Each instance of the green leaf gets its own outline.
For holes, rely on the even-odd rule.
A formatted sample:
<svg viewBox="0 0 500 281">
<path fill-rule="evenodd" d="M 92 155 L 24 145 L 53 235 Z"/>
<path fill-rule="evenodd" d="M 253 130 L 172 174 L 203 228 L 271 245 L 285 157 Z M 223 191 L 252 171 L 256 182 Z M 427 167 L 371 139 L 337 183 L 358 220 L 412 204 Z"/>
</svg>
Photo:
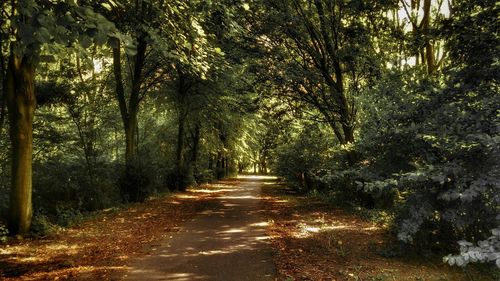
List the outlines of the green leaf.
<svg viewBox="0 0 500 281">
<path fill-rule="evenodd" d="M 81 36 L 80 34 L 79 41 L 78 39 L 80 45 L 84 48 L 87 48 L 91 46 L 92 45 L 92 41 L 91 38 L 86 35 L 82 34 Z"/>
<path fill-rule="evenodd" d="M 108 37 L 106 33 L 104 31 L 100 30 L 95 34 L 94 39 L 95 44 L 99 45 L 103 45 L 108 41 Z"/>
<path fill-rule="evenodd" d="M 135 56 L 137 53 L 137 49 L 135 45 L 131 45 L 127 44 L 126 46 L 125 44 L 125 51 L 128 55 L 133 56 Z"/>
<path fill-rule="evenodd" d="M 102 3 L 101 6 L 103 6 L 106 10 L 111 11 L 112 11 L 112 6 L 108 3 Z"/>
<path fill-rule="evenodd" d="M 48 29 L 44 27 L 42 27 L 38 29 L 35 36 L 36 36 L 38 42 L 42 43 L 42 44 L 50 42 L 50 41 L 52 37 Z"/>
</svg>

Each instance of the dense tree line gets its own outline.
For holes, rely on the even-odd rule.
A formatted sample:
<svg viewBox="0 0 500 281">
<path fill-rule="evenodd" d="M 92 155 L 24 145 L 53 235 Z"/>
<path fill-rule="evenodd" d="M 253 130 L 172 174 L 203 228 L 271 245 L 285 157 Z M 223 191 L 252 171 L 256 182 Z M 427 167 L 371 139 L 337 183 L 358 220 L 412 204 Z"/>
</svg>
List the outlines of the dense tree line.
<svg viewBox="0 0 500 281">
<path fill-rule="evenodd" d="M 12 161 L 2 161 L 2 207 L 10 206 L 3 212 L 11 234 L 26 234 L 31 227 L 34 200 L 35 227 L 43 227 L 48 218 L 60 218 L 78 212 L 97 210 L 122 202 L 144 200 L 151 192 L 163 189 L 182 190 L 191 184 L 229 175 L 236 169 L 235 143 L 240 132 L 237 127 L 251 110 L 252 90 L 238 81 L 243 73 L 234 61 L 238 52 L 224 47 L 241 31 L 233 15 L 246 9 L 240 3 L 226 4 L 207 1 L 46 1 L 8 1 L 2 3 L 1 39 L 2 109 L 2 159 Z M 51 199 L 57 199 L 55 204 L 50 204 Z"/>
<path fill-rule="evenodd" d="M 185 190 L 188 186 L 241 172 L 276 173 L 301 192 L 311 192 L 340 205 L 361 207 L 386 215 L 403 246 L 418 250 L 460 253 L 446 257 L 447 263 L 461 265 L 478 261 L 500 263 L 498 114 L 499 40 L 498 4 L 493 0 L 471 1 L 424 0 L 348 1 L 333 0 L 171 1 L 155 0 L 49 1 L 21 0 L 0 3 L 0 74 L 1 84 L 0 115 L 0 215 L 7 220 L 9 233 L 24 235 L 30 230 L 44 232 L 54 223 L 65 225 L 87 212 L 148 198 L 150 194 L 167 190 Z"/>
<path fill-rule="evenodd" d="M 285 141 L 274 149 L 274 170 L 304 192 L 319 192 L 321 197 L 341 205 L 362 207 L 386 216 L 403 248 L 409 247 L 414 251 L 456 252 L 460 249 L 461 255 L 449 255 L 445 259 L 449 264 L 462 266 L 471 262 L 492 262 L 500 265 L 499 207 L 498 82 L 499 5 L 492 1 L 338 1 L 322 0 L 290 1 L 261 1 L 262 9 L 254 11 L 252 22 L 265 52 L 266 68 L 261 73 L 275 90 L 268 93 L 270 99 L 280 98 L 296 110 L 287 111 L 294 124 L 284 137 Z"/>
</svg>

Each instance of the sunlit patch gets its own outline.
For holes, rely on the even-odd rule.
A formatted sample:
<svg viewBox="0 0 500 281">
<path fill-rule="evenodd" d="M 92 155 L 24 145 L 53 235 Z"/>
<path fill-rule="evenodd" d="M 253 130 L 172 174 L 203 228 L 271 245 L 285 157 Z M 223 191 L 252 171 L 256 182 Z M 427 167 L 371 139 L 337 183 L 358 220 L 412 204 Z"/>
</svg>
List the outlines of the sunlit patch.
<svg viewBox="0 0 500 281">
<path fill-rule="evenodd" d="M 116 259 L 120 260 L 124 261 L 122 260 L 128 260 L 130 257 L 127 255 L 124 255 L 120 256 Z"/>
<path fill-rule="evenodd" d="M 317 227 L 313 227 L 310 226 L 306 227 L 303 229 L 307 232 L 312 233 L 316 233 L 320 232 L 321 228 Z"/>
<path fill-rule="evenodd" d="M 213 193 L 217 193 L 221 191 L 217 189 L 196 189 L 195 192 L 203 193 L 207 193 L 209 194 Z"/>
<path fill-rule="evenodd" d="M 178 194 L 174 197 L 185 199 L 194 199 L 198 198 L 198 197 L 194 195 L 184 194 Z"/>
<path fill-rule="evenodd" d="M 162 274 L 162 276 L 158 276 L 158 280 L 168 280 L 185 281 L 198 280 L 202 279 L 206 279 L 208 277 L 201 275 L 197 275 L 190 273 L 172 273 L 168 274 Z"/>
<path fill-rule="evenodd" d="M 269 225 L 269 223 L 267 222 L 260 222 L 251 224 L 249 225 L 251 226 L 264 227 Z"/>
<path fill-rule="evenodd" d="M 257 236 L 259 237 L 255 237 L 255 240 L 259 241 L 268 240 L 271 238 L 267 236 Z"/>
<path fill-rule="evenodd" d="M 237 178 L 240 179 L 244 179 L 257 181 L 262 180 L 277 180 L 277 177 L 275 176 L 256 175 L 238 175 Z"/>
<path fill-rule="evenodd" d="M 226 213 L 221 211 L 205 210 L 207 211 L 200 212 L 200 214 L 205 215 L 212 215 L 217 214 L 222 215 L 220 214 L 224 214 Z"/>
<path fill-rule="evenodd" d="M 77 245 L 73 245 L 69 246 L 64 244 L 53 244 L 51 245 L 47 245 L 46 248 L 50 250 L 59 251 L 63 251 L 66 253 L 76 252 L 80 247 Z"/>
<path fill-rule="evenodd" d="M 329 223 L 325 222 L 323 218 L 315 219 L 312 223 L 308 223 L 302 222 L 297 224 L 297 228 L 293 236 L 299 238 L 307 238 L 313 235 L 318 234 L 335 232 L 342 231 L 358 231 L 373 232 L 381 230 L 376 226 L 360 227 L 359 225 L 353 224 Z"/>
<path fill-rule="evenodd" d="M 370 227 L 361 228 L 365 231 L 376 231 L 380 230 L 380 228 L 376 226 L 372 226 Z"/>
<path fill-rule="evenodd" d="M 256 200 L 259 199 L 255 196 L 245 195 L 241 196 L 222 196 L 218 198 L 223 199 L 252 199 Z"/>
<path fill-rule="evenodd" d="M 228 230 L 220 232 L 218 233 L 241 233 L 245 231 L 242 229 L 231 229 L 229 230 Z"/>
<path fill-rule="evenodd" d="M 32 256 L 27 256 L 29 257 L 14 257 L 10 258 L 10 260 L 21 263 L 29 263 L 40 262 L 48 260 L 47 258 L 44 258 Z"/>
<path fill-rule="evenodd" d="M 213 255 L 222 254 L 226 254 L 230 253 L 230 251 L 224 250 L 213 250 L 209 251 L 204 251 L 198 252 L 202 255 Z"/>
</svg>

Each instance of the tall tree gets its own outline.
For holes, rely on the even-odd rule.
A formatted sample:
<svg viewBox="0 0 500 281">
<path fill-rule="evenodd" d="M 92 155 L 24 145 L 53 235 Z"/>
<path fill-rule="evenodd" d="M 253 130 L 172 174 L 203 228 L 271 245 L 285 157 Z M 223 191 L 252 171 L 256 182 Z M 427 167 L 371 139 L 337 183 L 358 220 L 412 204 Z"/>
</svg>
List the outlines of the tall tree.
<svg viewBox="0 0 500 281">
<path fill-rule="evenodd" d="M 415 63 L 425 65 L 427 73 L 430 75 L 435 74 L 441 67 L 446 57 L 446 53 L 443 40 L 439 38 L 437 30 L 440 24 L 451 12 L 451 1 L 447 1 L 441 0 L 437 1 L 425 0 L 412 0 L 408 2 L 407 0 L 400 0 L 401 8 L 404 12 L 411 26 L 412 43 L 412 47 L 415 57 Z"/>
<path fill-rule="evenodd" d="M 376 49 L 374 45 L 375 24 L 385 20 L 383 12 L 387 7 L 387 3 L 353 1 L 313 0 L 305 1 L 289 0 L 287 1 L 262 1 L 268 12 L 263 12 L 267 15 L 267 24 L 254 19 L 263 31 L 261 42 L 266 49 L 275 49 L 274 60 L 267 62 L 274 66 L 268 75 L 285 74 L 280 76 L 280 80 L 286 82 L 282 92 L 293 100 L 304 102 L 315 108 L 323 119 L 332 129 L 339 142 L 345 144 L 355 142 L 356 113 L 355 96 L 359 89 L 367 84 L 376 72 L 378 66 Z M 266 17 L 257 11 L 256 17 Z"/>
<path fill-rule="evenodd" d="M 146 97 L 147 93 L 159 85 L 162 80 L 168 80 L 166 74 L 170 61 L 175 55 L 177 45 L 174 39 L 178 29 L 176 26 L 179 10 L 184 5 L 177 1 L 170 2 L 160 1 L 145 1 L 141 0 L 121 3 L 110 2 L 106 7 L 101 8 L 101 12 L 118 24 L 122 33 L 129 35 L 136 48 L 129 48 L 130 42 L 117 40 L 109 40 L 112 51 L 113 72 L 115 80 L 115 95 L 118 103 L 125 135 L 125 163 L 126 167 L 122 187 L 122 193 L 127 200 L 137 201 L 141 199 L 139 187 L 136 183 L 132 183 L 138 159 L 138 118 L 142 100 Z"/>
<path fill-rule="evenodd" d="M 36 68 L 41 58 L 41 54 L 47 54 L 64 46 L 70 46 L 74 43 L 92 42 L 92 38 L 98 43 L 103 43 L 109 36 L 118 37 L 114 25 L 88 7 L 78 5 L 71 2 L 57 3 L 49 1 L 11 1 L 2 5 L 2 14 L 8 17 L 9 23 L 2 26 L 4 34 L 8 34 L 10 41 L 8 63 L 4 80 L 4 89 L 8 110 L 11 146 L 11 184 L 9 229 L 12 234 L 25 234 L 30 228 L 32 213 L 32 177 L 33 121 L 36 104 L 35 85 Z"/>
<path fill-rule="evenodd" d="M 113 52 L 113 70 L 115 78 L 115 91 L 121 113 L 125 135 L 125 159 L 126 165 L 125 180 L 129 181 L 133 173 L 135 163 L 138 159 L 138 145 L 137 141 L 138 127 L 138 118 L 141 102 L 152 89 L 159 89 L 160 84 L 177 79 L 179 80 L 179 95 L 186 95 L 184 76 L 191 76 L 191 72 L 202 77 L 209 67 L 203 58 L 210 49 L 205 38 L 206 34 L 200 24 L 199 17 L 203 10 L 198 8 L 203 5 L 205 1 L 194 1 L 187 3 L 180 1 L 145 1 L 141 0 L 111 7 L 105 13 L 115 21 L 119 22 L 123 33 L 129 34 L 138 47 L 130 51 L 125 47 L 125 58 L 122 46 L 120 41 L 110 42 Z M 126 196 L 135 201 L 137 192 L 123 190 Z M 178 146 L 182 149 L 183 143 L 178 141 Z M 183 129 L 181 122 L 179 129 Z"/>
</svg>

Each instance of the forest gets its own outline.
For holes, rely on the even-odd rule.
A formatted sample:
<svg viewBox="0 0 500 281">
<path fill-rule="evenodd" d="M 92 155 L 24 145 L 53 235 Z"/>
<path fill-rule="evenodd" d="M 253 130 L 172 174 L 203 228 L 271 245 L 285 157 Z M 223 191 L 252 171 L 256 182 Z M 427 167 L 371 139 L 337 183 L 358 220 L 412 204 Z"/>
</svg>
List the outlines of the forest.
<svg viewBox="0 0 500 281">
<path fill-rule="evenodd" d="M 500 266 L 500 34 L 500 2 L 491 0 L 48 0 L 13 0 L 0 2 L 0 212 L 0 245 L 16 239 L 44 237 L 60 228 L 70 227 L 101 211 L 147 201 L 152 196 L 172 194 L 242 174 L 276 175 L 293 193 L 370 216 L 385 226 L 396 244 L 394 251 L 434 254 L 452 267 L 484 266 L 495 272 Z"/>
</svg>

